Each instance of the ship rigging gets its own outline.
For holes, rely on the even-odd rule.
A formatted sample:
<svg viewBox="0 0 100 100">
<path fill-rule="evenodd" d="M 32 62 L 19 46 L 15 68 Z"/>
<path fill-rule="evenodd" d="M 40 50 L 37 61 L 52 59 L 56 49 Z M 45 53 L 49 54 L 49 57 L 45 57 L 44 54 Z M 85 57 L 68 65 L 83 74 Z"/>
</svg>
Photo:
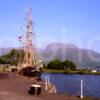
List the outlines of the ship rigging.
<svg viewBox="0 0 100 100">
<path fill-rule="evenodd" d="M 36 69 L 34 70 L 39 71 L 40 68 L 43 67 L 42 60 L 40 60 L 37 50 L 36 46 L 35 37 L 36 33 L 33 32 L 33 28 L 32 13 L 32 8 L 28 8 L 26 11 L 26 18 L 25 16 L 26 22 L 26 27 L 24 28 L 23 29 L 25 33 L 24 35 L 26 36 L 21 35 L 20 37 L 19 35 L 19 39 L 21 46 L 20 47 L 20 51 L 19 64 L 18 67 L 19 65 L 18 69 L 20 70 L 24 68 L 30 67 Z M 22 56 L 22 49 L 24 52 L 24 58 Z M 21 59 L 23 58 L 23 60 Z"/>
</svg>

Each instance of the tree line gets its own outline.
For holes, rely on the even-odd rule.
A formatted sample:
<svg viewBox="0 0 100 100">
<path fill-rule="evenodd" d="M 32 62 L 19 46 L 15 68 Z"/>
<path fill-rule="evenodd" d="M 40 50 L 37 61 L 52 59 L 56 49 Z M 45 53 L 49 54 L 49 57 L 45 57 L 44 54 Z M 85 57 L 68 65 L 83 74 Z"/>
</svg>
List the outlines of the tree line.
<svg viewBox="0 0 100 100">
<path fill-rule="evenodd" d="M 24 58 L 24 51 L 22 50 L 12 49 L 11 52 L 5 55 L 2 55 L 0 58 L 0 64 L 5 64 L 18 65 L 19 61 L 21 61 L 22 62 Z M 20 59 L 20 55 L 22 55 L 21 57 Z"/>
<path fill-rule="evenodd" d="M 47 68 L 50 69 L 63 70 L 67 70 L 65 69 L 69 70 L 68 69 L 75 71 L 73 70 L 76 70 L 76 65 L 71 61 L 65 60 L 67 61 L 54 60 L 52 61 L 47 64 Z"/>
<path fill-rule="evenodd" d="M 23 62 L 25 54 L 25 52 L 23 50 L 13 49 L 12 48 L 11 52 L 5 55 L 2 55 L 0 58 L 0 64 L 5 64 L 18 65 L 18 64 Z M 65 60 L 67 61 L 62 61 L 55 59 L 57 60 L 53 60 L 47 64 L 47 67 L 44 63 L 44 67 L 50 69 L 54 69 L 61 70 L 59 69 L 63 70 L 68 69 L 72 70 L 76 70 L 76 65 L 71 61 Z"/>
</svg>

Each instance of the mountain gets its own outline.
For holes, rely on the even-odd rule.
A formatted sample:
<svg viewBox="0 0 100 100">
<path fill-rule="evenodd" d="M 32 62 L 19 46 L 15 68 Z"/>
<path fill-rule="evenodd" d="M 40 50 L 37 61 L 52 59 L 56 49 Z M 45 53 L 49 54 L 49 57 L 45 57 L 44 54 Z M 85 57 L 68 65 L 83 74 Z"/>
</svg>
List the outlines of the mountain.
<svg viewBox="0 0 100 100">
<path fill-rule="evenodd" d="M 4 55 L 10 52 L 13 48 L 0 48 L 0 56 L 3 55 Z"/>
<path fill-rule="evenodd" d="M 100 54 L 92 50 L 79 48 L 76 46 L 72 44 L 55 43 L 54 43 L 52 43 L 48 45 L 41 54 L 43 56 L 41 56 L 43 61 L 47 64 L 49 62 L 55 59 L 58 59 L 63 61 L 66 60 L 70 60 L 74 62 L 77 66 L 83 68 L 83 67 L 85 68 L 89 67 L 100 66 Z"/>
<path fill-rule="evenodd" d="M 52 43 L 48 45 L 47 45 L 45 49 L 39 49 L 38 52 L 40 57 L 43 61 L 45 64 L 46 64 L 55 59 L 62 60 L 62 61 L 67 60 L 69 60 L 73 62 L 80 68 L 87 68 L 91 67 L 100 66 L 100 54 L 92 50 L 87 49 L 79 48 L 76 46 L 72 44 L 56 43 Z M 0 51 L 0 55 L 3 55 L 8 53 L 13 49 L 11 48 L 1 48 Z"/>
</svg>

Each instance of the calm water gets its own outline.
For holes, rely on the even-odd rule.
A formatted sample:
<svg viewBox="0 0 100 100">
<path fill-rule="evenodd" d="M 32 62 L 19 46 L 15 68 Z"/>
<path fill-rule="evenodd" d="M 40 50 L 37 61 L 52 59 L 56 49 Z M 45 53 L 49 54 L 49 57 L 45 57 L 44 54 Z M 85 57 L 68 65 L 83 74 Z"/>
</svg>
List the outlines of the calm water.
<svg viewBox="0 0 100 100">
<path fill-rule="evenodd" d="M 57 88 L 57 92 L 61 94 L 77 95 L 80 95 L 80 82 L 82 78 L 83 82 L 83 94 L 86 96 L 91 96 L 100 98 L 100 76 L 98 75 L 77 75 L 79 74 L 73 75 L 57 74 L 48 74 L 44 73 L 44 75 L 43 73 L 41 77 L 44 81 L 44 76 L 47 75 L 49 75 L 50 81 L 51 83 L 55 84 L 56 88 Z"/>
</svg>

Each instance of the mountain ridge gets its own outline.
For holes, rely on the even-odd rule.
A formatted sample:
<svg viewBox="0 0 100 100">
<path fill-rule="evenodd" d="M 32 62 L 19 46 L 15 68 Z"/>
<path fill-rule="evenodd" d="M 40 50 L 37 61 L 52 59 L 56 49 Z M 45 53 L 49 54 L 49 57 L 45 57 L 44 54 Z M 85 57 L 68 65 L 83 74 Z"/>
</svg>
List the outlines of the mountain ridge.
<svg viewBox="0 0 100 100">
<path fill-rule="evenodd" d="M 100 53 L 98 53 L 95 51 L 88 49 L 80 48 L 75 45 L 71 44 L 59 43 L 55 42 L 57 43 L 52 43 L 48 45 L 47 45 L 45 49 L 38 49 L 39 55 L 41 59 L 42 59 L 45 64 L 47 64 L 51 61 L 57 59 L 62 61 L 67 60 L 73 61 L 79 68 L 87 68 L 96 66 L 100 66 Z M 13 48 L 0 48 L 0 56 L 3 55 L 4 55 L 10 52 Z M 14 48 L 17 49 L 19 48 Z"/>
<path fill-rule="evenodd" d="M 55 43 L 54 43 L 52 43 L 48 45 L 45 49 L 42 55 L 42 59 L 46 64 L 51 61 L 55 59 L 62 60 L 62 61 L 65 60 L 70 60 L 74 62 L 77 66 L 81 67 L 85 67 L 85 68 L 89 67 L 100 66 L 100 61 L 99 63 L 100 57 L 100 53 L 98 53 L 92 50 L 88 49 L 79 48 L 76 46 L 72 44 Z"/>
</svg>

